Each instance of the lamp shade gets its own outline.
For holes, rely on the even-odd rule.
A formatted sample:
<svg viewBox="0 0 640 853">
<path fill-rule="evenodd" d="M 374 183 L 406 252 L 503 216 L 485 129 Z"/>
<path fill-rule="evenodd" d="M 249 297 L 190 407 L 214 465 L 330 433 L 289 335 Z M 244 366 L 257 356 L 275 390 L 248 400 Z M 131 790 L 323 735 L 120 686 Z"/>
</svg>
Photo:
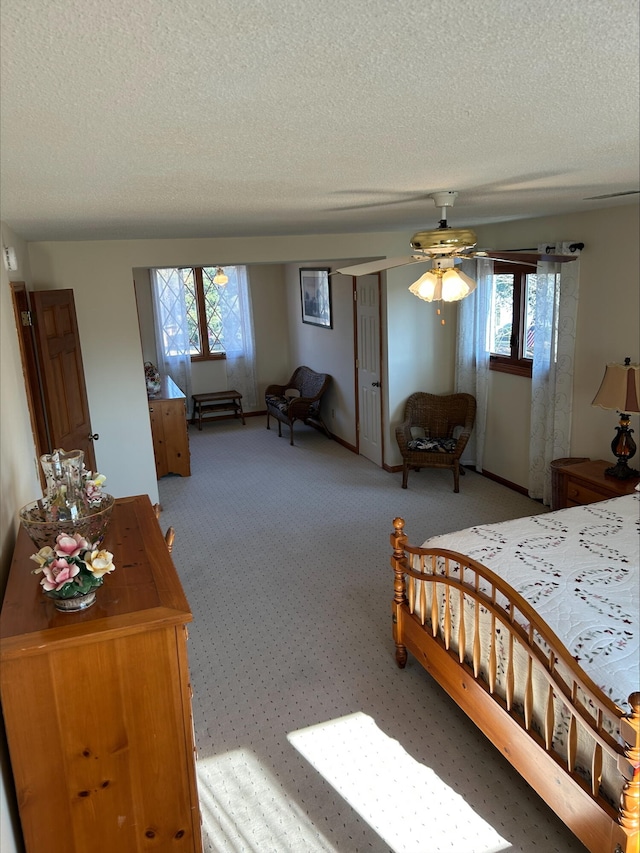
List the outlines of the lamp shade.
<svg viewBox="0 0 640 853">
<path fill-rule="evenodd" d="M 611 363 L 606 365 L 605 373 L 598 391 L 591 405 L 610 410 L 616 410 L 622 413 L 640 413 L 640 364 L 630 364 L 630 359 L 626 359 L 625 364 Z"/>
</svg>

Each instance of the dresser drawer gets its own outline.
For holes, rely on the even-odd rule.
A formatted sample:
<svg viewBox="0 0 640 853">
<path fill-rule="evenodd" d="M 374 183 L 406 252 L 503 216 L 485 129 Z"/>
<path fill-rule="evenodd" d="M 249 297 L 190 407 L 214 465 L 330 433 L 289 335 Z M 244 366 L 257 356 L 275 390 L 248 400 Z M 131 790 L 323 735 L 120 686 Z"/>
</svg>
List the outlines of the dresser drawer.
<svg viewBox="0 0 640 853">
<path fill-rule="evenodd" d="M 635 487 L 639 481 L 637 477 L 621 480 L 607 475 L 607 470 L 611 467 L 611 463 L 604 460 L 575 459 L 568 458 L 555 460 L 551 464 L 552 496 L 552 510 L 570 506 L 584 505 L 633 493 Z"/>
<path fill-rule="evenodd" d="M 566 485 L 566 499 L 568 504 L 575 505 L 584 505 L 603 500 L 613 496 L 589 487 L 581 483 L 569 480 Z"/>
</svg>

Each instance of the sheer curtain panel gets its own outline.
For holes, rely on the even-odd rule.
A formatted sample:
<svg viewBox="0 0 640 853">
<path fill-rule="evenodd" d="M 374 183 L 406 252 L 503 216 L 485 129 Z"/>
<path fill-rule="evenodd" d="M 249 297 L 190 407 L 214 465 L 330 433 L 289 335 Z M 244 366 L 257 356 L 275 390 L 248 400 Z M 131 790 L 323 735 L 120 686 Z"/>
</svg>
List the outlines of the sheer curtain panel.
<svg viewBox="0 0 640 853">
<path fill-rule="evenodd" d="M 559 264 L 539 263 L 537 270 L 537 278 L 531 404 L 531 427 L 528 494 L 531 498 L 540 499 L 547 505 L 551 505 L 551 477 L 550 464 L 553 459 L 570 456 L 570 447 L 575 343 L 579 277 L 579 259 L 569 263 Z"/>
<path fill-rule="evenodd" d="M 228 388 L 232 388 L 241 393 L 246 407 L 254 409 L 257 403 L 255 358 L 255 342 L 251 300 L 246 266 L 229 267 L 225 266 L 224 270 L 229 279 L 223 290 L 224 308 L 221 312 L 222 320 L 222 332 L 220 337 L 226 356 L 226 367 Z"/>
<path fill-rule="evenodd" d="M 163 374 L 169 375 L 184 394 L 189 405 L 192 393 L 191 370 L 191 351 L 185 295 L 184 275 L 191 271 L 179 269 L 152 269 L 151 274 L 158 370 Z"/>
<path fill-rule="evenodd" d="M 477 281 L 477 289 L 459 303 L 457 344 L 456 349 L 456 375 L 455 380 L 456 392 L 474 395 L 477 404 L 475 426 L 473 432 L 461 459 L 462 464 L 475 466 L 478 471 L 482 470 L 487 415 L 490 355 L 488 341 L 488 331 L 491 313 L 493 261 L 481 258 L 474 261 L 464 261 L 461 269 Z"/>
</svg>

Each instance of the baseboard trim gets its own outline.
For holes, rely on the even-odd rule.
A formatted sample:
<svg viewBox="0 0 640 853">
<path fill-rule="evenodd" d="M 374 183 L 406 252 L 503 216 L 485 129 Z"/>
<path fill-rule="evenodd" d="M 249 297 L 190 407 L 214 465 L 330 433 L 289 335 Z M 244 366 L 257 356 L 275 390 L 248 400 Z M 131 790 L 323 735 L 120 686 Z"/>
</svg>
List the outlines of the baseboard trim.
<svg viewBox="0 0 640 853">
<path fill-rule="evenodd" d="M 477 473 L 506 487 L 523 495 L 528 496 L 528 490 L 524 487 L 514 483 L 487 470 L 483 470 Z M 352 453 L 358 453 L 356 447 L 348 442 L 332 433 L 330 433 L 332 439 Z M 390 465 L 383 462 L 382 469 L 393 474 L 398 473 L 402 471 L 402 465 Z M 266 410 L 260 411 L 244 412 L 245 418 L 260 416 L 266 416 Z M 474 465 L 464 465 L 468 470 L 477 471 Z M 315 424 L 310 424 L 318 429 Z"/>
<path fill-rule="evenodd" d="M 331 433 L 331 438 L 339 444 L 344 447 L 348 450 L 353 453 L 357 453 L 358 452 L 355 446 L 349 443 L 348 442 L 332 433 Z"/>
<path fill-rule="evenodd" d="M 480 474 L 485 477 L 509 488 L 528 497 L 528 490 L 524 487 L 514 483 L 497 475 L 483 469 Z M 471 470 L 475 470 L 475 466 L 464 466 L 470 468 Z"/>
<path fill-rule="evenodd" d="M 528 490 L 523 487 L 490 472 L 485 470 L 477 472 L 475 466 L 471 465 L 462 466 L 468 470 L 474 471 L 479 474 L 519 493 L 528 496 Z M 398 465 L 392 466 L 387 464 L 383 464 L 383 469 L 390 473 L 397 473 L 402 471 L 402 465 Z"/>
</svg>

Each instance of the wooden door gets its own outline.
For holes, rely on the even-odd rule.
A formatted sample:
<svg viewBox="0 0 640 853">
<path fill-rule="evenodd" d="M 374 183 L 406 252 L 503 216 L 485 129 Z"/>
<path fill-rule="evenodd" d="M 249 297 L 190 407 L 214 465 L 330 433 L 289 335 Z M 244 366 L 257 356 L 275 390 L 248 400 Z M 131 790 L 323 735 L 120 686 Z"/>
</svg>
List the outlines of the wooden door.
<svg viewBox="0 0 640 853">
<path fill-rule="evenodd" d="M 86 469 L 96 471 L 93 440 L 73 294 L 72 289 L 54 290 L 34 291 L 30 293 L 33 323 L 39 367 L 40 383 L 47 416 L 51 446 L 50 451 L 56 448 L 67 450 L 79 449 L 83 451 Z"/>
<path fill-rule="evenodd" d="M 379 275 L 360 276 L 356 279 L 357 299 L 357 353 L 358 425 L 359 453 L 377 465 L 382 466 L 382 420 L 380 372 L 380 322 Z"/>
</svg>

